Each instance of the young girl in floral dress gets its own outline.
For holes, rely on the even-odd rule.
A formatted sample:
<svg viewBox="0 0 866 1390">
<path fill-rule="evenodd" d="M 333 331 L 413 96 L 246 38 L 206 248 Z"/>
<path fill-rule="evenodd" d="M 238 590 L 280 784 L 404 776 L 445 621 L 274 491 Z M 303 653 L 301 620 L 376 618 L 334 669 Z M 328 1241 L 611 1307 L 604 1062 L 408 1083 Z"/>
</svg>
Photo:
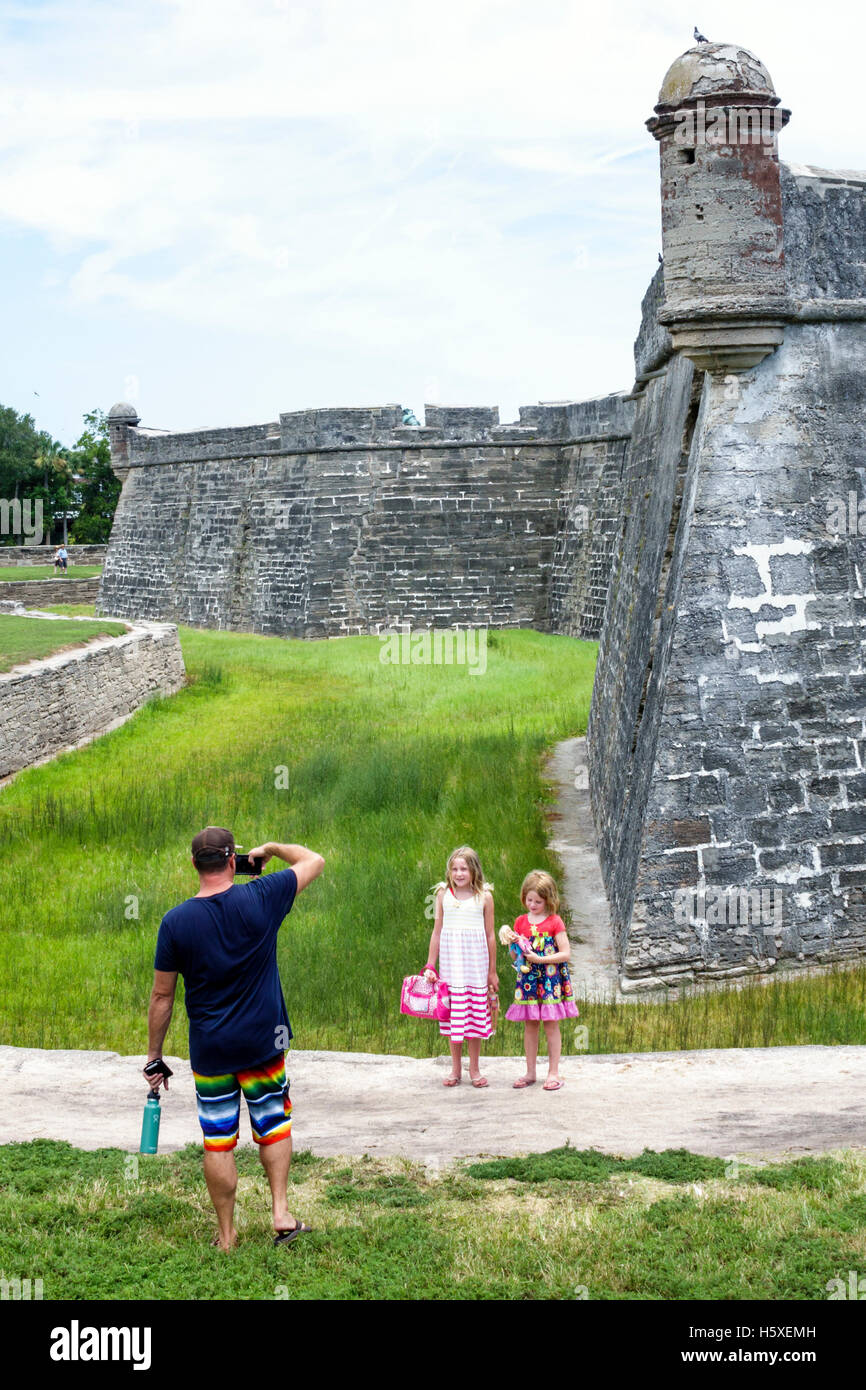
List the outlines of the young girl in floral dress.
<svg viewBox="0 0 866 1390">
<path fill-rule="evenodd" d="M 494 907 L 492 893 L 486 888 L 478 855 L 468 846 L 461 846 L 450 855 L 446 870 L 446 881 L 437 887 L 434 925 L 425 972 L 428 978 L 435 978 L 437 959 L 442 979 L 448 984 L 451 1003 L 450 1018 L 440 1023 L 440 1032 L 449 1038 L 451 1057 L 451 1074 L 443 1083 L 447 1088 L 459 1084 L 462 1078 L 462 1053 L 464 1039 L 468 1047 L 470 1080 L 475 1088 L 487 1087 L 488 1081 L 480 1073 L 480 1043 L 492 1034 L 491 1001 L 498 993 L 498 978 L 495 965 Z"/>
<path fill-rule="evenodd" d="M 499 939 L 509 947 L 517 973 L 514 1000 L 505 1015 L 507 1019 L 524 1022 L 525 1075 L 512 1084 L 519 1090 L 535 1083 L 540 1024 L 544 1024 L 548 1050 L 548 1075 L 543 1088 L 548 1091 L 560 1090 L 563 1084 L 559 1074 L 561 1048 L 560 1019 L 578 1016 L 567 964 L 570 954 L 570 944 L 564 923 L 557 913 L 559 898 L 555 882 L 547 872 L 538 870 L 527 874 L 521 889 L 521 897 L 526 913 L 518 917 L 513 928 L 502 927 Z"/>
</svg>

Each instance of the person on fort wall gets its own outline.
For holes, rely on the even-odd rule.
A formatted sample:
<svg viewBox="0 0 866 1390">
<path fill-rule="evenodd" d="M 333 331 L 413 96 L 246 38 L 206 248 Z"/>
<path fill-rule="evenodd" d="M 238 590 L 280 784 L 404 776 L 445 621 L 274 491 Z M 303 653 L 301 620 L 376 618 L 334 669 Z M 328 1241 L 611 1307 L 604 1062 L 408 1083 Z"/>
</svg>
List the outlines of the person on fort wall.
<svg viewBox="0 0 866 1390">
<path fill-rule="evenodd" d="M 448 985 L 450 997 L 450 1016 L 440 1023 L 440 1032 L 450 1040 L 451 1072 L 443 1083 L 447 1088 L 461 1083 L 463 1042 L 467 1044 L 470 1080 L 475 1088 L 487 1087 L 488 1081 L 480 1072 L 480 1043 L 494 1032 L 492 1011 L 498 1004 L 498 978 L 495 961 L 494 907 L 492 892 L 485 882 L 478 856 L 470 846 L 462 846 L 453 851 L 447 862 L 445 882 L 436 886 L 434 923 L 425 975 L 428 980 L 437 979 L 436 966 L 438 960 L 442 980 Z"/>
<path fill-rule="evenodd" d="M 165 913 L 159 929 L 148 1018 L 147 1084 L 155 1090 L 168 1083 L 161 1052 L 172 1014 L 178 974 L 183 975 L 189 1027 L 189 1053 L 204 1144 L 204 1174 L 219 1226 L 213 1244 L 226 1251 L 238 1242 L 233 1220 L 238 1176 L 233 1151 L 238 1141 L 241 1093 L 245 1097 L 253 1136 L 270 1185 L 275 1245 L 288 1243 L 310 1228 L 288 1210 L 287 1184 L 292 1152 L 292 1109 L 284 1056 L 292 1033 L 277 966 L 277 933 L 297 897 L 324 870 L 323 856 L 300 845 L 265 842 L 249 852 L 245 859 L 256 862 L 239 866 L 232 831 L 208 826 L 192 840 L 192 862 L 199 876 L 199 893 Z M 260 870 L 274 857 L 290 866 L 264 875 Z M 235 883 L 236 870 L 257 875 L 242 883 Z"/>
</svg>

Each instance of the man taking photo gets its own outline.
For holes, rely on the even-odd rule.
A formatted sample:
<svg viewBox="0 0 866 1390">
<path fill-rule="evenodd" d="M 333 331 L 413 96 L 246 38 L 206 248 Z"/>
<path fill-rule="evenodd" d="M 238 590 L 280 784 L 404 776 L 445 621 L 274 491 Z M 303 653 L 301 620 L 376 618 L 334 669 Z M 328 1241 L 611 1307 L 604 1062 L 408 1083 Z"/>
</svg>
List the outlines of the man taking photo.
<svg viewBox="0 0 866 1390">
<path fill-rule="evenodd" d="M 310 1228 L 287 1210 L 287 1182 L 292 1152 L 290 1087 L 285 1072 L 285 1050 L 292 1035 L 277 966 L 277 934 L 297 895 L 323 871 L 324 858 L 303 846 L 268 842 L 248 852 L 259 868 L 276 856 L 291 867 L 235 884 L 236 856 L 232 832 L 209 826 L 192 840 L 192 859 L 201 883 L 197 894 L 166 913 L 160 925 L 154 964 L 154 982 L 148 1013 L 148 1064 L 162 1061 L 161 1051 L 172 1014 L 178 973 L 183 975 L 189 1026 L 189 1054 L 195 1082 L 199 1120 L 204 1134 L 204 1173 L 220 1229 L 213 1243 L 226 1251 L 238 1242 L 233 1222 L 237 1177 L 233 1152 L 238 1140 L 241 1091 L 246 1099 L 252 1131 L 271 1190 L 275 1245 L 288 1243 Z M 144 1074 L 153 1090 L 169 1082 L 163 1072 Z"/>
</svg>

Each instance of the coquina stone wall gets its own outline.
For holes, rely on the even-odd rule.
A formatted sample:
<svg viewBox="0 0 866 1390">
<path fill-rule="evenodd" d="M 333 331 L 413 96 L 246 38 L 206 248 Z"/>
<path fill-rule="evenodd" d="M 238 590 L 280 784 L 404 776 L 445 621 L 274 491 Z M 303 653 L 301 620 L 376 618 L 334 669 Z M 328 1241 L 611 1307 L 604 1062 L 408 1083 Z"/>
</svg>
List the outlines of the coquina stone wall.
<svg viewBox="0 0 866 1390">
<path fill-rule="evenodd" d="M 121 723 L 152 696 L 173 694 L 184 684 L 185 672 L 176 627 L 166 624 L 140 624 L 123 636 L 102 639 L 89 645 L 22 666 L 0 676 L 0 778 L 8 776 L 24 768 L 79 745 Z"/>
<path fill-rule="evenodd" d="M 272 426 L 163 435 L 125 426 L 122 491 L 100 589 L 99 611 L 123 616 L 158 617 L 198 625 L 307 637 L 373 632 L 403 623 L 427 627 L 466 625 L 555 627 L 598 636 L 615 527 L 617 492 L 631 420 L 630 403 L 620 395 L 593 402 L 524 408 L 517 424 L 500 425 L 496 409 L 427 407 L 425 427 L 405 427 L 399 405 L 363 410 L 318 410 L 285 414 Z"/>
<path fill-rule="evenodd" d="M 53 565 L 54 556 L 58 548 L 57 544 L 43 545 L 0 546 L 0 566 L 35 565 Z M 101 565 L 104 561 L 107 550 L 107 544 L 68 545 L 68 564 L 73 565 Z"/>
<path fill-rule="evenodd" d="M 100 611 L 299 636 L 328 636 L 393 626 L 522 625 L 601 640 L 588 733 L 589 788 L 624 987 L 635 988 L 864 955 L 866 941 L 866 174 L 784 167 L 777 140 L 789 118 L 761 61 L 738 45 L 701 43 L 677 59 L 665 77 L 649 128 L 660 145 L 663 260 L 643 300 L 632 390 L 593 401 L 524 407 L 516 424 L 500 425 L 495 409 L 427 407 L 424 429 L 403 426 L 401 408 L 296 412 L 255 428 L 171 435 L 140 428 L 136 410 L 123 404 L 111 410 L 112 464 L 124 484 L 103 574 Z"/>
<path fill-rule="evenodd" d="M 586 639 L 597 639 L 601 633 L 610 574 L 623 523 L 624 485 L 630 438 L 634 423 L 634 399 L 623 394 L 567 406 L 567 431 L 570 441 L 562 447 L 563 463 L 556 542 L 547 598 L 548 623 L 551 630 Z"/>
<path fill-rule="evenodd" d="M 610 586 L 588 735 L 592 801 L 624 981 L 630 988 L 772 968 L 778 964 L 843 959 L 866 953 L 866 447 L 863 400 L 866 395 L 866 176 L 782 169 L 790 311 L 781 346 L 746 372 L 696 372 L 688 358 L 667 348 L 652 321 L 664 303 L 657 289 L 649 294 L 635 360 L 647 364 L 628 458 L 624 531 Z"/>
<path fill-rule="evenodd" d="M 99 590 L 99 576 L 86 579 L 62 578 L 42 580 L 0 581 L 0 600 L 18 601 L 35 608 L 64 603 L 77 605 L 95 603 Z"/>
</svg>

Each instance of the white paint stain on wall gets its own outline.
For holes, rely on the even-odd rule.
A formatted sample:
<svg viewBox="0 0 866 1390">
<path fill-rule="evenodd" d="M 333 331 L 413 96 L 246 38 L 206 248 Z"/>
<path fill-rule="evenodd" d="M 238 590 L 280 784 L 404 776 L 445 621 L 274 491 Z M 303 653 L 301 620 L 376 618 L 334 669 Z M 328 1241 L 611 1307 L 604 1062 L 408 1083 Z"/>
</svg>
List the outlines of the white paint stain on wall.
<svg viewBox="0 0 866 1390">
<path fill-rule="evenodd" d="M 734 555 L 743 555 L 753 560 L 764 588 L 759 595 L 730 595 L 727 608 L 743 608 L 755 614 L 766 605 L 783 611 L 779 619 L 758 621 L 754 627 L 759 639 L 776 634 L 787 634 L 821 626 L 807 621 L 805 609 L 808 603 L 815 601 L 817 594 L 773 593 L 770 562 L 774 556 L 793 556 L 810 553 L 814 548 L 814 543 L 801 539 L 787 538 L 781 542 L 770 544 L 751 544 L 733 547 Z M 738 644 L 741 650 L 757 650 L 755 644 Z"/>
</svg>

